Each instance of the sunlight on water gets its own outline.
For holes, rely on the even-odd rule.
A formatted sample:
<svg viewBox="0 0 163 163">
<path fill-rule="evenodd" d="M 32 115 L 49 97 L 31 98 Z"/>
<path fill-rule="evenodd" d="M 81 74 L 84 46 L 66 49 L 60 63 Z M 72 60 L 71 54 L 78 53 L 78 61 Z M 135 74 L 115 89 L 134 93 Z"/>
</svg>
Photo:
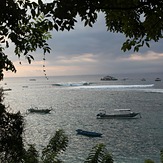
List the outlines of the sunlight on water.
<svg viewBox="0 0 163 163">
<path fill-rule="evenodd" d="M 96 76 L 87 77 L 82 76 L 71 79 L 72 77 L 63 78 L 55 77 L 48 80 L 48 81 L 43 78 L 36 78 L 36 81 L 31 81 L 27 78 L 22 78 L 5 81 L 7 84 L 3 85 L 4 88 L 11 88 L 11 91 L 5 91 L 5 104 L 10 106 L 14 112 L 20 111 L 25 117 L 25 133 L 26 143 L 35 143 L 37 148 L 41 151 L 42 148 L 47 145 L 49 139 L 53 136 L 57 129 L 64 129 L 69 138 L 69 145 L 66 151 L 61 156 L 66 163 L 83 163 L 85 159 L 88 155 L 92 147 L 98 143 L 102 143 L 106 144 L 107 149 L 111 152 L 116 163 L 137 163 L 144 162 L 145 159 L 151 159 L 159 163 L 160 158 L 159 153 L 163 146 L 163 117 L 163 82 L 151 84 L 153 81 L 152 79 L 148 81 L 144 82 L 134 79 L 126 81 L 121 80 L 114 82 L 101 82 Z M 108 114 L 115 109 L 130 109 L 135 112 L 140 112 L 143 118 L 132 119 L 128 120 L 124 119 L 96 119 L 96 116 L 99 112 L 100 108 L 104 108 Z M 54 109 L 48 114 L 26 114 L 27 109 L 32 105 L 39 107 L 37 108 L 45 106 L 47 108 L 51 107 Z M 85 130 L 99 132 L 103 134 L 101 138 L 89 138 L 75 133 L 78 128 Z M 65 87 L 54 85 L 56 83 L 69 83 L 70 80 L 73 83 L 78 83 L 86 81 L 92 84 L 84 86 L 79 85 L 76 87 L 72 86 Z"/>
<path fill-rule="evenodd" d="M 86 89 L 118 89 L 123 88 L 121 89 L 126 88 L 142 88 L 153 87 L 154 85 L 155 84 L 152 84 L 148 85 L 100 85 L 86 86 L 80 86 L 75 88 Z"/>
</svg>

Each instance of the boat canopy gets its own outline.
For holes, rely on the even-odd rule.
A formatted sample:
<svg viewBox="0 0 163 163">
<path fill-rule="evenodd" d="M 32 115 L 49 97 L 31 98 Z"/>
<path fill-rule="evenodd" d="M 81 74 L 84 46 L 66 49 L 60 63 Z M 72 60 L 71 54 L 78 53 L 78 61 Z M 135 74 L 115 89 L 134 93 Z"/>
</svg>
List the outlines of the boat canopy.
<svg viewBox="0 0 163 163">
<path fill-rule="evenodd" d="M 114 109 L 114 111 L 131 111 L 131 109 Z"/>
</svg>

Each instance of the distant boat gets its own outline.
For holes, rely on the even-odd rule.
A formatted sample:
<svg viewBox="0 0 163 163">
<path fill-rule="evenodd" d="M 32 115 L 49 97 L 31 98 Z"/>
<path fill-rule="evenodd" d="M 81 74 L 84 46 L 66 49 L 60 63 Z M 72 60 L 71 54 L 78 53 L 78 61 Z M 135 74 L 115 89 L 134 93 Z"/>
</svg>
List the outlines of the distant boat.
<svg viewBox="0 0 163 163">
<path fill-rule="evenodd" d="M 28 88 L 28 86 L 22 86 L 22 88 Z"/>
<path fill-rule="evenodd" d="M 142 78 L 141 81 L 146 81 L 146 79 L 144 78 Z"/>
<path fill-rule="evenodd" d="M 116 109 L 115 108 L 114 113 L 108 114 L 106 114 L 106 111 L 102 110 L 101 111 L 101 112 L 97 114 L 97 119 L 102 119 L 117 118 L 133 118 L 137 116 L 138 114 L 141 118 L 141 114 L 137 112 L 131 112 L 131 110 L 129 109 Z"/>
<path fill-rule="evenodd" d="M 28 80 L 32 81 L 36 81 L 36 79 L 32 79 L 34 78 Z"/>
<path fill-rule="evenodd" d="M 117 78 L 110 76 L 106 76 L 102 78 L 101 79 L 101 80 L 106 81 L 112 81 L 119 80 Z"/>
<path fill-rule="evenodd" d="M 161 81 L 161 79 L 160 78 L 156 78 L 155 81 Z"/>
<path fill-rule="evenodd" d="M 101 137 L 103 135 L 100 133 L 94 132 L 82 130 L 83 129 L 77 129 L 76 132 L 77 130 L 77 134 L 78 134 L 90 137 Z"/>
<path fill-rule="evenodd" d="M 44 114 L 51 113 L 49 112 L 53 109 L 49 108 L 51 109 L 39 109 L 36 107 L 31 107 L 31 108 L 27 110 L 27 112 L 32 113 L 39 113 Z"/>
<path fill-rule="evenodd" d="M 9 88 L 5 88 L 7 89 L 3 89 L 3 91 L 11 91 L 13 89 Z"/>
</svg>

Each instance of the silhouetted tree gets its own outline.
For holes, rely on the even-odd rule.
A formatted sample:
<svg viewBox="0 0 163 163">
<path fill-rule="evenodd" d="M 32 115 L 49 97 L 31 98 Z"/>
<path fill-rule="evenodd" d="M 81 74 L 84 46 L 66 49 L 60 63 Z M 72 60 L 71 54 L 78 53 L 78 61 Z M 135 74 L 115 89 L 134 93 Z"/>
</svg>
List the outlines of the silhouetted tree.
<svg viewBox="0 0 163 163">
<path fill-rule="evenodd" d="M 3 91 L 1 87 L 0 92 L 0 162 L 7 163 L 17 163 L 21 162 L 22 158 L 22 157 L 24 154 L 23 136 L 23 132 L 24 128 L 23 118 L 20 113 L 21 112 L 15 113 L 10 113 L 5 110 L 7 109 L 3 103 L 2 105 L 3 99 Z"/>
<path fill-rule="evenodd" d="M 122 33 L 127 39 L 122 46 L 123 51 L 130 50 L 133 46 L 134 51 L 138 51 L 140 47 L 145 45 L 149 47 L 149 42 L 152 41 L 158 42 L 157 41 L 163 38 L 162 32 L 163 28 L 163 0 L 156 1 L 152 0 L 132 0 L 128 1 L 124 0 L 65 0 L 54 0 L 47 2 L 40 0 L 36 3 L 35 1 L 25 0 L 1 0 L 0 21 L 0 53 L 1 51 L 0 60 L 0 79 L 4 78 L 3 77 L 3 70 L 10 70 L 15 72 L 16 70 L 11 61 L 7 57 L 4 53 L 4 48 L 9 48 L 11 43 L 15 43 L 15 49 L 13 53 L 19 57 L 22 55 L 24 55 L 30 63 L 34 58 L 30 53 L 34 51 L 38 48 L 43 48 L 43 53 L 50 52 L 50 48 L 47 43 L 47 41 L 50 37 L 49 32 L 52 30 L 60 31 L 67 30 L 72 30 L 77 22 L 77 16 L 79 16 L 84 23 L 85 26 L 91 26 L 91 28 L 98 18 L 98 13 L 100 12 L 104 13 L 107 27 L 108 31 L 113 32 Z"/>
<path fill-rule="evenodd" d="M 114 161 L 112 155 L 106 150 L 108 149 L 106 149 L 104 144 L 98 144 L 92 148 L 91 152 L 90 152 L 88 157 L 84 163 L 113 163 Z"/>
</svg>

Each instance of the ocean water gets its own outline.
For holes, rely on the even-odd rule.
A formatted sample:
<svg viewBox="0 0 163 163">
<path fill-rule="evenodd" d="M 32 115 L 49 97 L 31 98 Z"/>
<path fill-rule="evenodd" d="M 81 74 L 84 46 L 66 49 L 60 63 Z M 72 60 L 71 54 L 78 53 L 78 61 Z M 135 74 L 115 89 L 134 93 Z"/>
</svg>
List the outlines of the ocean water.
<svg viewBox="0 0 163 163">
<path fill-rule="evenodd" d="M 92 147 L 99 143 L 104 143 L 109 152 L 112 153 L 115 163 L 143 163 L 145 159 L 151 159 L 158 163 L 160 163 L 160 151 L 163 147 L 163 74 L 153 74 L 149 75 L 125 75 L 113 76 L 119 79 L 116 81 L 101 81 L 100 79 L 103 75 L 78 76 L 56 77 L 49 77 L 49 81 L 42 77 L 35 77 L 33 81 L 31 78 L 7 78 L 3 81 L 0 84 L 4 89 L 11 89 L 11 91 L 5 91 L 5 104 L 10 106 L 12 112 L 20 111 L 24 117 L 25 121 L 25 130 L 24 139 L 26 144 L 35 144 L 37 149 L 40 151 L 45 147 L 50 139 L 58 129 L 63 129 L 69 138 L 69 144 L 67 150 L 60 157 L 67 163 L 83 163 L 87 157 Z M 100 109 L 105 109 L 108 114 L 115 109 L 131 109 L 132 111 L 141 113 L 142 118 L 126 119 L 96 119 L 96 115 L 98 114 Z M 53 109 L 50 114 L 26 114 L 27 109 L 31 106 L 36 106 L 39 108 L 47 108 L 52 107 Z M 76 134 L 76 129 L 80 129 L 98 132 L 103 134 L 101 138 L 91 138 L 79 135 Z M 92 85 L 84 86 L 80 85 L 83 82 L 90 82 Z M 159 83 L 155 81 L 156 76 L 162 79 Z M 146 81 L 141 81 L 142 77 L 146 79 Z"/>
</svg>

